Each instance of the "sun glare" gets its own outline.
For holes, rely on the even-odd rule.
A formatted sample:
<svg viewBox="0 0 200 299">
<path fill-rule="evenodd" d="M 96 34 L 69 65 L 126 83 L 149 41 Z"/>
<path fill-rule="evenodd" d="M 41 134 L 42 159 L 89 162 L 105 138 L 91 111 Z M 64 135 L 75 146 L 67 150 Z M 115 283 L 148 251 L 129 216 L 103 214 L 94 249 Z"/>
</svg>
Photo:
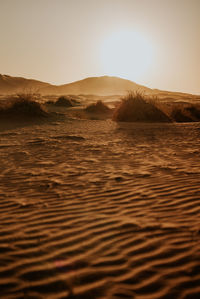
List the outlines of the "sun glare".
<svg viewBox="0 0 200 299">
<path fill-rule="evenodd" d="M 142 76 L 146 74 L 153 64 L 154 62 L 154 57 L 153 44 L 144 36 L 138 32 L 130 31 L 118 31 L 107 37 L 103 42 L 101 49 L 101 61 L 104 73 L 108 75 L 112 75 L 121 77 L 136 81 L 143 77 Z"/>
</svg>

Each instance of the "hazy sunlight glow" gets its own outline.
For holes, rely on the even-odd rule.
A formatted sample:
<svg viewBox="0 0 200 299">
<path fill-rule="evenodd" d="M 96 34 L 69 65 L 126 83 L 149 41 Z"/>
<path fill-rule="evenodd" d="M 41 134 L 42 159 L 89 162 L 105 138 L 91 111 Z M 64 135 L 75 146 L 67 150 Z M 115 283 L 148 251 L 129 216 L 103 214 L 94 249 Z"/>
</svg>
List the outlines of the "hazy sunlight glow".
<svg viewBox="0 0 200 299">
<path fill-rule="evenodd" d="M 153 66 L 154 60 L 154 52 L 152 43 L 144 36 L 138 32 L 130 31 L 126 30 L 122 30 L 114 33 L 106 38 L 103 42 L 101 50 L 101 61 L 103 68 L 104 73 L 108 75 L 112 75 L 130 79 L 130 80 L 137 81 L 145 74 L 147 73 L 149 69 Z"/>
</svg>

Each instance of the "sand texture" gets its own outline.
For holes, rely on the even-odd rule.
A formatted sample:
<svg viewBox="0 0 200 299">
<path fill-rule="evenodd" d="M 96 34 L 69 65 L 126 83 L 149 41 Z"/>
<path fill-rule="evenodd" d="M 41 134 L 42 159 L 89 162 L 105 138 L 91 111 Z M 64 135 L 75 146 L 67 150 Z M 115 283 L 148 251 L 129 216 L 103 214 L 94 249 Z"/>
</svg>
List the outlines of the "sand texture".
<svg viewBox="0 0 200 299">
<path fill-rule="evenodd" d="M 109 120 L 89 120 L 67 118 L 56 122 L 30 125 L 7 130 L 4 127 L 0 134 L 0 298 L 54 298 L 89 299 L 124 298 L 149 299 L 160 298 L 165 299 L 200 298 L 200 139 L 200 123 L 177 124 L 173 123 L 154 124 L 132 123 L 118 124 Z"/>
</svg>

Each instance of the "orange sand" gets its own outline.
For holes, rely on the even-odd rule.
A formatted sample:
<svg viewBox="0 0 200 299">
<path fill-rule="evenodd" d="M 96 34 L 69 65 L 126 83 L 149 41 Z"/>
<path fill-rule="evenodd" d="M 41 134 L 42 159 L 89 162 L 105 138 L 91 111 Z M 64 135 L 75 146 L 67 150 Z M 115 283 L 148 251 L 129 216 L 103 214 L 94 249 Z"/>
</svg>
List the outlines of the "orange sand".
<svg viewBox="0 0 200 299">
<path fill-rule="evenodd" d="M 20 127 L 0 131 L 0 298 L 68 298 L 79 299 L 134 298 L 139 299 L 170 298 L 197 298 L 200 294 L 200 156 L 200 123 L 178 124 L 117 124 L 109 120 L 77 120 L 68 118 L 53 123 Z"/>
</svg>

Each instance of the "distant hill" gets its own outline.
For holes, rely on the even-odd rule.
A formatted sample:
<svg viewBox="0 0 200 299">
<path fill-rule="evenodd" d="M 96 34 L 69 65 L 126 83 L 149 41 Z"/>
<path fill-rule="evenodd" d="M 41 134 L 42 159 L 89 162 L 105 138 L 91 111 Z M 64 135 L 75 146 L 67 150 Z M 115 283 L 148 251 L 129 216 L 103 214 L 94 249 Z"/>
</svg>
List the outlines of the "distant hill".
<svg viewBox="0 0 200 299">
<path fill-rule="evenodd" d="M 109 95 L 121 95 L 125 94 L 128 90 L 142 90 L 146 92 L 151 92 L 151 89 L 128 80 L 123 79 L 116 77 L 103 76 L 101 77 L 90 77 L 82 80 L 67 84 L 61 85 L 54 85 L 47 83 L 35 80 L 18 77 L 14 77 L 6 75 L 0 75 L 0 94 L 12 94 L 12 93 L 32 91 L 40 93 L 43 95 L 52 94 L 56 95 L 67 94 L 86 94 Z"/>
<path fill-rule="evenodd" d="M 50 84 L 43 82 L 31 79 L 27 79 L 20 77 L 14 77 L 6 75 L 1 75 L 0 73 L 0 94 L 11 94 L 19 92 L 28 92 L 32 91 L 37 92 L 42 88 L 47 88 L 45 87 L 52 86 Z"/>
<path fill-rule="evenodd" d="M 0 74 L 0 95 L 11 94 L 23 92 L 34 92 L 39 93 L 42 95 L 65 95 L 69 94 L 80 95 L 80 94 L 87 95 L 112 96 L 110 95 L 125 95 L 129 91 L 141 91 L 148 94 L 158 95 L 160 99 L 165 98 L 169 100 L 173 98 L 180 101 L 185 100 L 195 99 L 200 100 L 200 96 L 177 92 L 164 91 L 156 89 L 152 89 L 128 80 L 116 77 L 105 76 L 97 77 L 90 77 L 85 79 L 62 85 L 54 85 L 36 80 L 19 77 L 14 77 Z"/>
<path fill-rule="evenodd" d="M 86 94 L 109 95 L 122 95 L 126 93 L 127 91 L 132 90 L 142 90 L 147 92 L 151 92 L 151 89 L 128 80 L 123 79 L 116 77 L 103 76 L 101 77 L 91 77 L 78 81 L 71 83 L 58 86 L 48 86 L 41 89 L 42 94 Z"/>
</svg>

